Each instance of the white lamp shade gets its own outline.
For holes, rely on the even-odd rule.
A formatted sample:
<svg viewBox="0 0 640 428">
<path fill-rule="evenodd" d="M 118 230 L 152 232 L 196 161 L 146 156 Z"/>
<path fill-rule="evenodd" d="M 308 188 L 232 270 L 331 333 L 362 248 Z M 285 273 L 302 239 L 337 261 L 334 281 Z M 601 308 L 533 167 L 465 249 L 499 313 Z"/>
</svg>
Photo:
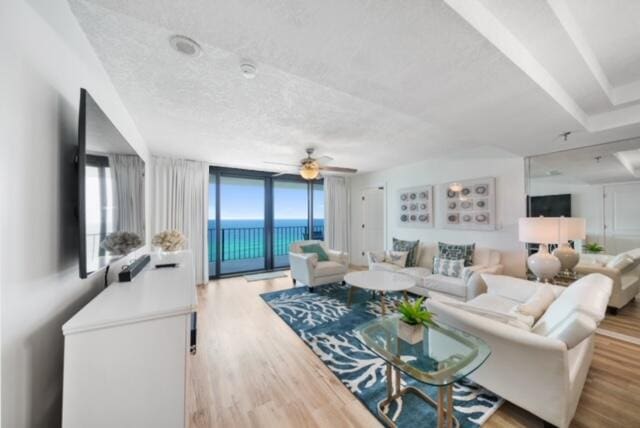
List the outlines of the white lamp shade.
<svg viewBox="0 0 640 428">
<path fill-rule="evenodd" d="M 582 218 L 570 217 L 560 217 L 560 243 L 564 243 L 573 240 L 582 240 L 586 239 L 586 219 Z"/>
<path fill-rule="evenodd" d="M 543 244 L 556 243 L 560 242 L 560 217 L 532 217 L 530 218 L 519 218 L 519 241 L 526 243 L 532 243 Z"/>
</svg>

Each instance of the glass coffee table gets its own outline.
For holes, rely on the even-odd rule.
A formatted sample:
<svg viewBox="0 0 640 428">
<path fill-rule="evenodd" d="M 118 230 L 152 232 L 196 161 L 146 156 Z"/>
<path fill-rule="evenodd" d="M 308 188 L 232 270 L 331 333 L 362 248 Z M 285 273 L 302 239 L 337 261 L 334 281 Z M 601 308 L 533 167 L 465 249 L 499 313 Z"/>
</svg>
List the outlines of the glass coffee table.
<svg viewBox="0 0 640 428">
<path fill-rule="evenodd" d="M 385 414 L 384 408 L 399 398 L 407 394 L 415 395 L 437 410 L 438 420 L 438 427 L 459 427 L 459 423 L 453 412 L 453 383 L 469 375 L 484 363 L 491 353 L 487 344 L 481 339 L 457 329 L 438 323 L 424 327 L 424 334 L 422 342 L 412 345 L 400 338 L 398 334 L 398 325 L 400 321 L 400 315 L 392 315 L 384 317 L 380 317 L 359 326 L 355 329 L 356 337 L 386 361 L 387 397 L 378 403 L 378 414 L 389 427 L 396 427 L 395 423 Z M 421 382 L 438 387 L 438 397 L 437 402 L 415 387 L 401 387 L 401 372 Z"/>
</svg>

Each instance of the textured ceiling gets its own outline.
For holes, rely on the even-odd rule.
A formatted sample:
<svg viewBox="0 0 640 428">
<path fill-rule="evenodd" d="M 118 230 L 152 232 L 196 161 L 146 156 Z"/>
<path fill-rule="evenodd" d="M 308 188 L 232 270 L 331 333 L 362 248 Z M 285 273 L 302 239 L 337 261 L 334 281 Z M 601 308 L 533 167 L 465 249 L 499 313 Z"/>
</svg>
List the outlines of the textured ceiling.
<svg viewBox="0 0 640 428">
<path fill-rule="evenodd" d="M 437 156 L 453 156 L 490 145 L 522 155 L 559 149 L 556 135 L 567 130 L 583 130 L 585 125 L 480 32 L 444 1 L 369 2 L 364 0 L 296 1 L 279 0 L 193 1 L 157 0 L 69 0 L 74 12 L 153 152 L 203 160 L 225 165 L 265 169 L 264 161 L 297 161 L 309 145 L 334 158 L 334 164 L 370 171 Z M 571 61 L 580 63 L 580 57 L 547 8 L 536 8 L 537 1 L 526 1 L 512 14 L 504 1 L 489 4 L 497 17 L 513 24 L 532 11 L 531 25 L 513 33 L 527 41 L 526 47 L 542 57 L 553 44 L 572 54 Z M 587 114 L 605 112 L 611 105 L 585 66 L 572 73 L 551 54 L 543 62 Z M 590 144 L 640 133 L 636 124 L 621 120 L 617 129 L 609 127 L 597 132 L 577 132 L 566 146 Z M 169 48 L 168 37 L 182 33 L 200 42 L 204 53 L 195 59 L 183 56 Z M 245 57 L 257 63 L 257 77 L 249 81 L 241 76 L 239 65 Z M 532 37 L 542 27 L 547 36 L 537 49 Z"/>
</svg>

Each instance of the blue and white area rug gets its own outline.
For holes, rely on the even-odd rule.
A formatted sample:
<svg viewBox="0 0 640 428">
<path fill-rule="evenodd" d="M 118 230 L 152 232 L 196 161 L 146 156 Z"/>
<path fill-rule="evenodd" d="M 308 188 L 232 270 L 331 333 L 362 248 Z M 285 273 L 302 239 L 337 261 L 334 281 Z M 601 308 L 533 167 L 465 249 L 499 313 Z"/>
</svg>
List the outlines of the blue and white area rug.
<svg viewBox="0 0 640 428">
<path fill-rule="evenodd" d="M 372 299 L 370 292 L 358 289 L 354 293 L 351 308 L 347 307 L 348 286 L 330 285 L 316 288 L 311 294 L 306 287 L 302 287 L 262 294 L 261 296 L 268 304 L 301 338 L 355 396 L 377 417 L 377 403 L 386 397 L 386 374 L 385 363 L 355 337 L 353 331 L 355 327 L 380 315 L 379 297 Z M 503 399 L 468 380 L 454 384 L 454 410 L 462 428 L 481 426 L 503 403 Z M 437 414 L 435 409 L 414 396 L 408 395 L 387 410 L 399 427 L 437 426 Z M 437 388 L 419 382 L 406 375 L 402 377 L 402 386 L 415 386 L 437 401 Z M 387 299 L 395 301 L 402 299 L 402 293 L 387 294 Z M 395 305 L 388 303 L 387 308 Z"/>
</svg>

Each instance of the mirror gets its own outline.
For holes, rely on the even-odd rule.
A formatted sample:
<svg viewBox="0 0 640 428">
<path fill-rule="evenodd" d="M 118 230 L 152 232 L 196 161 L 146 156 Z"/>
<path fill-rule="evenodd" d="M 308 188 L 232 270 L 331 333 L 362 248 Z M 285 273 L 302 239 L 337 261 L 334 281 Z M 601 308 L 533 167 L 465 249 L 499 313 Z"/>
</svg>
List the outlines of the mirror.
<svg viewBox="0 0 640 428">
<path fill-rule="evenodd" d="M 145 203 L 144 184 L 145 164 L 89 94 L 82 89 L 81 98 L 79 133 L 79 195 L 80 241 L 80 276 L 83 278 L 144 245 L 145 231 Z"/>
</svg>

